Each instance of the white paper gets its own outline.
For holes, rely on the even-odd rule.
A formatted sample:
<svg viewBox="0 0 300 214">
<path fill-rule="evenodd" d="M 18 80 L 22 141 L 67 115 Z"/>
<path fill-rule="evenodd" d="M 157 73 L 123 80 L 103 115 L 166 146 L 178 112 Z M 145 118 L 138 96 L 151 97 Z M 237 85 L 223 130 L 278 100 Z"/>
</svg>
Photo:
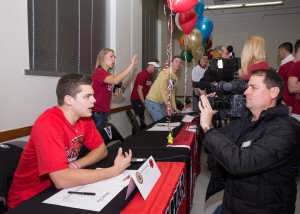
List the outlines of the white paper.
<svg viewBox="0 0 300 214">
<path fill-rule="evenodd" d="M 194 118 L 194 117 L 189 115 L 185 115 L 185 116 L 182 120 L 182 122 L 192 122 Z"/>
<path fill-rule="evenodd" d="M 179 122 L 173 122 L 169 123 L 156 123 L 155 126 L 163 126 L 176 127 L 180 126 L 181 123 Z"/>
<path fill-rule="evenodd" d="M 170 131 L 176 127 L 159 126 L 153 126 L 153 127 L 148 129 L 147 131 Z"/>
<path fill-rule="evenodd" d="M 170 131 L 176 127 L 180 126 L 181 123 L 179 122 L 175 122 L 171 123 L 157 123 L 151 128 L 147 129 L 147 131 Z"/>
<path fill-rule="evenodd" d="M 189 113 L 194 112 L 192 108 L 193 107 L 190 107 L 182 109 L 182 113 Z"/>
<path fill-rule="evenodd" d="M 65 189 L 62 190 L 52 196 L 44 201 L 42 202 L 44 203 L 82 209 L 95 211 L 99 211 L 103 209 L 122 189 L 128 186 L 125 200 L 135 188 L 135 185 L 131 177 L 135 174 L 136 170 L 125 170 L 117 176 L 100 181 L 93 183 L 81 186 Z M 97 193 L 95 196 L 85 195 L 69 194 L 68 191 L 87 192 Z"/>
<path fill-rule="evenodd" d="M 197 127 L 196 125 L 192 125 L 190 126 L 189 126 L 185 129 L 188 131 L 196 133 Z"/>
<path fill-rule="evenodd" d="M 146 199 L 157 181 L 161 175 L 161 173 L 154 160 L 152 156 L 150 156 L 141 167 L 140 167 L 132 178 L 137 186 L 144 200 L 146 200 Z"/>
<path fill-rule="evenodd" d="M 64 189 L 60 191 L 51 197 L 47 199 L 42 203 L 45 203 L 62 206 L 95 211 L 99 211 L 103 209 L 124 187 L 118 186 L 111 186 L 100 184 L 102 185 L 96 184 L 98 185 L 89 184 L 89 185 L 70 188 L 68 189 Z M 85 195 L 69 194 L 68 191 L 91 192 L 97 193 L 95 196 Z"/>
</svg>

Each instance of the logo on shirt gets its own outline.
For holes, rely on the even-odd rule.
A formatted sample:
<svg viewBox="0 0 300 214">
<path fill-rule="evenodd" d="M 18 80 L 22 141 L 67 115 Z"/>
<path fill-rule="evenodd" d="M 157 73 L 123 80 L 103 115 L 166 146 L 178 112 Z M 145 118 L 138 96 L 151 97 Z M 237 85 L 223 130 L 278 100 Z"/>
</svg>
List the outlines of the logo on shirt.
<svg viewBox="0 0 300 214">
<path fill-rule="evenodd" d="M 152 81 L 146 81 L 146 85 L 149 86 L 151 86 L 152 85 Z"/>
<path fill-rule="evenodd" d="M 82 146 L 83 140 L 83 136 L 81 135 L 77 137 L 72 140 L 72 146 L 68 151 L 66 146 L 66 150 L 67 156 L 69 162 L 76 160 L 77 157 L 79 153 Z"/>
</svg>

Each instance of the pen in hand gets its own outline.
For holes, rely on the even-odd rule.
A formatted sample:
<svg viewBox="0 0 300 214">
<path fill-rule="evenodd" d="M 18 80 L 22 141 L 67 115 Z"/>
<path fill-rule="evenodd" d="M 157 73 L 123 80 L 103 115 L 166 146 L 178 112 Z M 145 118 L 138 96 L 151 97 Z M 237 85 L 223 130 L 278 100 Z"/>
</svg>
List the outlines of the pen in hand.
<svg viewBox="0 0 300 214">
<path fill-rule="evenodd" d="M 96 194 L 97 193 L 91 192 L 82 192 L 72 191 L 68 191 L 69 194 L 73 194 L 84 195 L 95 196 Z"/>
</svg>

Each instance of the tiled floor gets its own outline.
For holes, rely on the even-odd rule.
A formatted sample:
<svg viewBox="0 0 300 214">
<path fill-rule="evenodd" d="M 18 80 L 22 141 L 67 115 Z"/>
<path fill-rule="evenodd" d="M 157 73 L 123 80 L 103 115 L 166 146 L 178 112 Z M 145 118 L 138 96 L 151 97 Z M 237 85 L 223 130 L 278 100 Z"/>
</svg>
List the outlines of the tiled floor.
<svg viewBox="0 0 300 214">
<path fill-rule="evenodd" d="M 197 179 L 195 188 L 194 192 L 193 207 L 191 211 L 191 214 L 212 214 L 218 205 L 222 203 L 223 191 L 216 194 L 208 199 L 206 203 L 205 202 L 205 198 L 206 190 L 210 177 L 210 173 L 207 168 L 206 161 L 206 156 L 205 151 L 204 153 L 202 148 L 201 161 L 201 172 Z M 295 214 L 300 213 L 300 181 L 298 181 L 297 185 L 298 195 L 297 193 L 296 209 Z"/>
</svg>

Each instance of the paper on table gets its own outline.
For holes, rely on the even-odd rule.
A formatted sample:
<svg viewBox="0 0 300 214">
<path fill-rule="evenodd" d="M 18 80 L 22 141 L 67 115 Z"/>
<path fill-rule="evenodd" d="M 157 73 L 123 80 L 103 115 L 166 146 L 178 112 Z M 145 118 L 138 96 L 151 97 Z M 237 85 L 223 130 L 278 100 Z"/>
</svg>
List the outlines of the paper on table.
<svg viewBox="0 0 300 214">
<path fill-rule="evenodd" d="M 82 209 L 95 211 L 99 211 L 103 209 L 124 187 L 128 186 L 126 197 L 127 198 L 135 187 L 135 185 L 130 176 L 136 172 L 136 170 L 125 170 L 124 172 L 115 177 L 107 179 L 93 183 L 81 186 L 65 189 L 62 190 L 52 196 L 44 201 L 42 202 L 44 203 Z M 68 191 L 89 192 L 97 193 L 95 196 L 85 195 L 69 194 Z"/>
<path fill-rule="evenodd" d="M 157 123 L 152 127 L 146 130 L 149 131 L 170 131 L 174 128 L 180 126 L 181 123 L 179 122 L 175 122 L 171 123 Z"/>
<path fill-rule="evenodd" d="M 151 128 L 146 130 L 149 131 L 169 131 L 175 128 L 175 127 L 160 126 L 154 126 Z"/>
<path fill-rule="evenodd" d="M 194 117 L 189 115 L 185 115 L 185 116 L 182 120 L 182 122 L 192 122 L 194 118 Z"/>
<path fill-rule="evenodd" d="M 193 107 L 190 107 L 182 109 L 182 113 L 189 113 L 194 112 L 192 108 Z"/>
<path fill-rule="evenodd" d="M 115 186 L 100 184 L 95 185 L 89 184 L 90 185 L 76 187 L 62 190 L 57 193 L 44 201 L 42 202 L 45 203 L 62 206 L 82 209 L 95 211 L 99 211 L 103 209 L 124 187 L 119 186 Z M 89 192 L 97 193 L 95 196 L 85 195 L 69 194 L 68 191 Z"/>
<path fill-rule="evenodd" d="M 190 125 L 192 126 L 188 126 L 186 130 L 192 132 L 196 133 L 197 127 L 196 125 Z"/>
<path fill-rule="evenodd" d="M 171 123 L 156 123 L 155 126 L 163 126 L 176 127 L 180 126 L 181 123 L 179 122 L 175 122 Z"/>
</svg>

